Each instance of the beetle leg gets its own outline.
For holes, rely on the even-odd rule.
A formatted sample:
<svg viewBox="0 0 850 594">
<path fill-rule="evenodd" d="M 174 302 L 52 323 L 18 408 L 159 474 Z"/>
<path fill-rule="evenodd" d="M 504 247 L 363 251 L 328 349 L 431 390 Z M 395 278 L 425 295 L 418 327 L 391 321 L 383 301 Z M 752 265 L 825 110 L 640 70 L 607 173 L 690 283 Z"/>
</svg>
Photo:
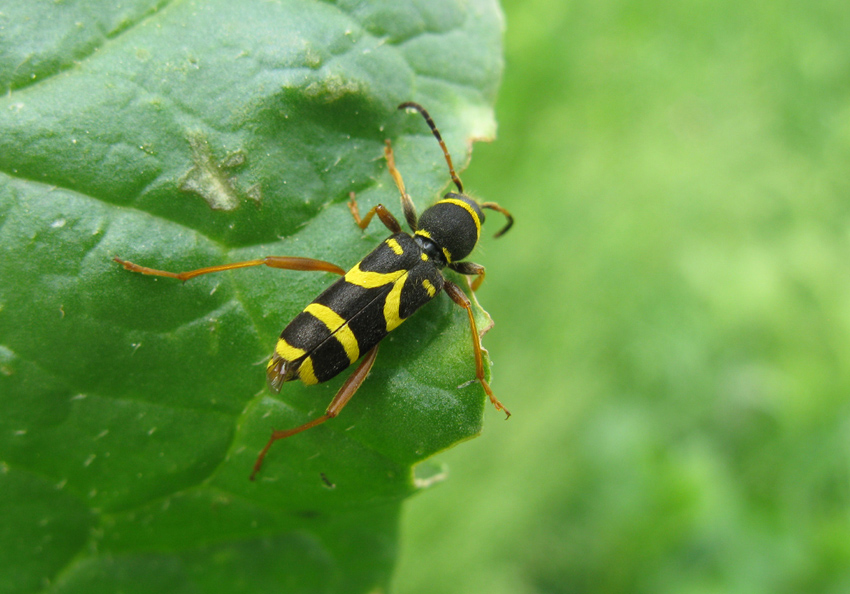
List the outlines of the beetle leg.
<svg viewBox="0 0 850 594">
<path fill-rule="evenodd" d="M 264 265 L 274 268 L 303 271 L 321 271 L 344 275 L 345 271 L 341 268 L 329 262 L 310 258 L 282 256 L 269 256 L 264 258 L 208 267 L 177 273 L 145 267 L 116 257 L 112 258 L 127 270 L 143 274 L 173 278 L 184 281 L 205 274 L 241 268 Z"/>
<path fill-rule="evenodd" d="M 397 220 L 388 209 L 381 204 L 379 204 L 369 210 L 365 216 L 361 218 L 356 200 L 352 191 L 348 205 L 356 224 L 364 231 L 371 221 L 374 215 L 377 214 L 382 223 L 394 234 L 401 232 L 401 227 Z"/>
<path fill-rule="evenodd" d="M 474 319 L 470 300 L 456 284 L 446 280 L 444 286 L 446 292 L 455 303 L 466 310 L 469 319 L 472 336 L 476 367 L 476 378 L 482 386 L 496 409 L 504 411 L 508 419 L 511 414 L 494 395 L 484 376 L 484 371 L 482 349 L 480 339 Z"/>
<path fill-rule="evenodd" d="M 450 263 L 447 267 L 461 274 L 469 276 L 477 276 L 471 283 L 471 287 L 473 291 L 477 291 L 485 277 L 485 268 L 478 264 L 471 262 L 459 262 L 455 263 Z"/>
<path fill-rule="evenodd" d="M 262 465 L 265 457 L 270 448 L 275 441 L 286 438 L 316 426 L 338 415 L 343 408 L 359 388 L 372 368 L 376 357 L 379 345 L 377 345 L 368 352 L 355 370 L 347 379 L 335 396 L 323 415 L 293 429 L 285 430 L 273 430 L 271 437 L 259 455 L 254 465 L 250 480 L 254 480 Z"/>
</svg>

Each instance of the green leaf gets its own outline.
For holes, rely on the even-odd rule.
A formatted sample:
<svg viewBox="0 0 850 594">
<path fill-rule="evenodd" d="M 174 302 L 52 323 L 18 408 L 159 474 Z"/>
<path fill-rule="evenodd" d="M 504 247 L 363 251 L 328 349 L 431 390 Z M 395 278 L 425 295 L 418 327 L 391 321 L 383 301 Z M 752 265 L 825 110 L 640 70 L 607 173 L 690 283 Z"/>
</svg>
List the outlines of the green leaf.
<svg viewBox="0 0 850 594">
<path fill-rule="evenodd" d="M 345 201 L 355 191 L 362 211 L 382 201 L 401 219 L 398 195 L 381 156 L 385 139 L 392 139 L 398 165 L 420 210 L 436 198 L 449 181 L 443 157 L 421 117 L 395 110 L 403 100 L 417 100 L 430 109 L 458 163 L 468 160 L 471 140 L 494 135 L 492 105 L 501 70 L 501 16 L 494 1 L 341 2 L 92 2 L 13 2 L 0 16 L 0 220 L 0 592 L 363 592 L 385 589 L 394 560 L 401 500 L 435 480 L 433 467 L 414 478 L 413 465 L 480 432 L 485 397 L 475 378 L 467 315 L 442 295 L 384 341 L 369 379 L 337 419 L 274 446 L 256 483 L 247 477 L 272 427 L 289 428 L 321 414 L 347 375 L 310 389 L 289 382 L 278 397 L 265 388 L 265 363 L 283 326 L 334 279 L 329 275 L 255 268 L 179 281 L 131 274 L 111 260 L 116 256 L 156 268 L 180 270 L 277 254 L 315 257 L 351 267 L 387 234 L 376 222 L 364 234 L 353 223 Z M 490 322 L 479 308 L 479 328 Z"/>
</svg>

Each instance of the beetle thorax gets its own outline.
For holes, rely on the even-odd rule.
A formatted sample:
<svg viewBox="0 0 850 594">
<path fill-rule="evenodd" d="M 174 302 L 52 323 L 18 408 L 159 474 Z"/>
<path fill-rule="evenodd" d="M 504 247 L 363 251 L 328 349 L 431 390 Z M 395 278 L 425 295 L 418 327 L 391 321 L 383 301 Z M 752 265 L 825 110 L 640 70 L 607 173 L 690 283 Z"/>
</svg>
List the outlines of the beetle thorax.
<svg viewBox="0 0 850 594">
<path fill-rule="evenodd" d="M 463 194 L 447 193 L 444 198 L 424 211 L 419 218 L 416 235 L 430 240 L 442 255 L 446 263 L 461 261 L 472 252 L 480 236 L 480 229 L 485 217 L 478 203 Z M 426 247 L 420 244 L 425 252 Z"/>
</svg>

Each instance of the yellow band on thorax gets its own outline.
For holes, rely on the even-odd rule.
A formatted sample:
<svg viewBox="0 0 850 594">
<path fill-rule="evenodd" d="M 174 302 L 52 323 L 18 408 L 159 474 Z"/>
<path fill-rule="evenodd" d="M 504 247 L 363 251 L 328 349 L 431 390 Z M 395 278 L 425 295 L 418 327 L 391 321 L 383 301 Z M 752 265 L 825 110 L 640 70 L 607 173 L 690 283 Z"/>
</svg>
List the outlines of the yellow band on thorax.
<svg viewBox="0 0 850 594">
<path fill-rule="evenodd" d="M 480 237 L 481 223 L 478 215 L 472 207 L 467 202 L 453 198 L 445 198 L 437 203 L 450 203 L 464 208 L 472 217 L 476 227 L 476 244 Z"/>
</svg>

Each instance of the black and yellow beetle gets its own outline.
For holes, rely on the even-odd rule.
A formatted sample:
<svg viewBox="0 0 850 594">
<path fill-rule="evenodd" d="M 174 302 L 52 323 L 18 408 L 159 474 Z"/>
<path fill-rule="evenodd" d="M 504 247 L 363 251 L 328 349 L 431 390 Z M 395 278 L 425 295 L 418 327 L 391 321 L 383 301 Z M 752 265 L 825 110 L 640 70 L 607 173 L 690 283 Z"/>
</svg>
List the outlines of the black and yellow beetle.
<svg viewBox="0 0 850 594">
<path fill-rule="evenodd" d="M 256 460 L 251 477 L 255 478 L 269 449 L 274 442 L 318 425 L 338 414 L 365 380 L 375 360 L 379 341 L 443 290 L 467 312 L 472 335 L 477 379 L 496 408 L 510 414 L 494 395 L 484 376 L 481 344 L 469 299 L 457 285 L 444 278 L 440 270 L 446 267 L 463 275 L 476 276 L 471 288 L 476 291 L 485 276 L 484 266 L 462 260 L 477 246 L 484 217 L 482 209 L 493 209 L 505 215 L 508 224 L 495 235 L 500 237 L 512 226 L 513 220 L 509 212 L 493 202 L 479 203 L 464 194 L 462 184 L 455 171 L 447 148 L 427 111 L 415 102 L 400 104 L 399 109 L 414 109 L 422 115 L 439 143 L 458 193 L 450 192 L 418 217 L 413 202 L 406 192 L 401 175 L 396 168 L 390 143 L 386 143 L 385 154 L 389 170 L 400 192 L 404 216 L 414 235 L 403 232 L 397 219 L 380 203 L 361 218 L 353 195 L 348 205 L 358 226 L 365 230 L 375 214 L 393 234 L 347 272 L 332 263 L 309 258 L 274 256 L 177 273 L 153 269 L 115 258 L 126 269 L 138 273 L 176 278 L 184 281 L 203 274 L 260 265 L 293 270 L 332 272 L 343 276 L 322 293 L 289 323 L 281 334 L 267 368 L 268 385 L 276 393 L 284 382 L 297 379 L 308 385 L 330 380 L 363 356 L 362 361 L 339 390 L 323 415 L 296 428 L 282 431 L 275 430 Z"/>
</svg>

